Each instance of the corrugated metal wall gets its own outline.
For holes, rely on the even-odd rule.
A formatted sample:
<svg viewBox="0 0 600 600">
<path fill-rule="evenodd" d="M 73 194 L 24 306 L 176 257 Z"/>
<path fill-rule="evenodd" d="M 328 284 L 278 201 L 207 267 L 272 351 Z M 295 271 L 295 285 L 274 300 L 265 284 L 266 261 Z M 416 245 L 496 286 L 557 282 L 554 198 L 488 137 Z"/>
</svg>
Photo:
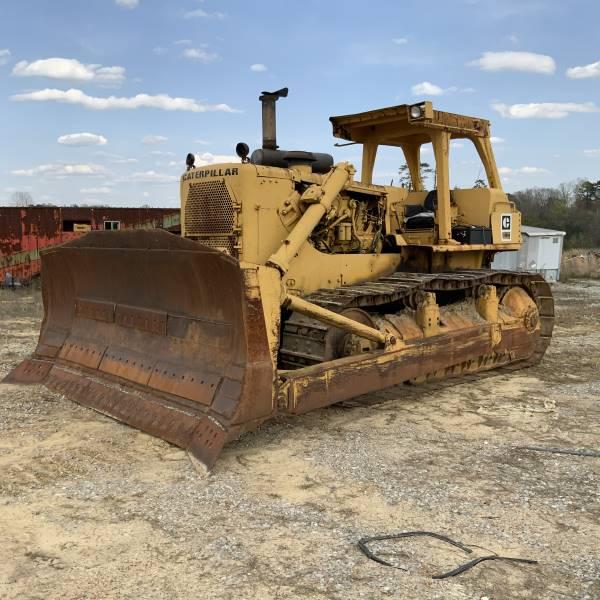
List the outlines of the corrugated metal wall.
<svg viewBox="0 0 600 600">
<path fill-rule="evenodd" d="M 120 228 L 162 228 L 174 231 L 179 231 L 179 209 L 171 208 L 51 207 L 0 207 L 0 281 L 4 280 L 6 272 L 10 272 L 15 278 L 26 280 L 39 273 L 39 250 L 65 242 L 80 236 L 86 232 L 74 231 L 78 226 L 87 226 L 91 229 L 104 229 L 107 221 L 119 222 Z"/>
</svg>

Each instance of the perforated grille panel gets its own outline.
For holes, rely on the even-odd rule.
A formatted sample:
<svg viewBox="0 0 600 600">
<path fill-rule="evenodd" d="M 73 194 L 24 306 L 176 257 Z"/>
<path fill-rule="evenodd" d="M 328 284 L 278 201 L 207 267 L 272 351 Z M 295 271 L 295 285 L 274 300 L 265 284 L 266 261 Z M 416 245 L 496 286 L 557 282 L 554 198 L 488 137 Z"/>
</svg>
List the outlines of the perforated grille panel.
<svg viewBox="0 0 600 600">
<path fill-rule="evenodd" d="M 189 190 L 184 212 L 185 226 L 186 235 L 194 238 L 205 245 L 220 250 L 237 257 L 235 246 L 237 242 L 237 236 L 234 232 L 235 222 L 235 210 L 233 201 L 223 181 L 206 181 L 191 184 Z"/>
<path fill-rule="evenodd" d="M 197 238 L 199 242 L 209 247 L 224 251 L 233 256 L 237 257 L 237 252 L 235 248 L 235 236 L 201 236 Z"/>
<path fill-rule="evenodd" d="M 185 227 L 187 234 L 195 235 L 202 234 L 233 234 L 235 214 L 232 199 L 223 181 L 208 181 L 206 182 L 194 183 L 190 185 L 185 210 Z"/>
</svg>

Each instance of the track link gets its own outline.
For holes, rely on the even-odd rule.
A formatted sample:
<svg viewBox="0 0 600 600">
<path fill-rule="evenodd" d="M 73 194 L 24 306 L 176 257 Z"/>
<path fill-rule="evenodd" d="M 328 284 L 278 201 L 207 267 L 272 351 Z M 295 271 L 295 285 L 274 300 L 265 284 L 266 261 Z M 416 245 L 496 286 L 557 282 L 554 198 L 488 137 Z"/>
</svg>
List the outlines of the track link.
<svg viewBox="0 0 600 600">
<path fill-rule="evenodd" d="M 328 289 L 321 289 L 304 296 L 306 300 L 335 312 L 340 312 L 348 308 L 361 308 L 369 312 L 380 311 L 389 305 L 394 305 L 394 312 L 405 307 L 415 307 L 418 292 L 462 292 L 466 295 L 473 295 L 477 287 L 484 284 L 505 287 L 519 286 L 527 290 L 536 303 L 540 314 L 541 332 L 534 354 L 528 359 L 504 368 L 521 368 L 537 364 L 543 356 L 550 342 L 554 323 L 554 303 L 551 288 L 541 275 L 508 271 L 482 270 L 466 270 L 431 274 L 398 272 L 373 282 Z M 283 324 L 279 363 L 281 369 L 295 369 L 324 361 L 325 339 L 328 327 L 321 322 L 293 313 Z"/>
</svg>

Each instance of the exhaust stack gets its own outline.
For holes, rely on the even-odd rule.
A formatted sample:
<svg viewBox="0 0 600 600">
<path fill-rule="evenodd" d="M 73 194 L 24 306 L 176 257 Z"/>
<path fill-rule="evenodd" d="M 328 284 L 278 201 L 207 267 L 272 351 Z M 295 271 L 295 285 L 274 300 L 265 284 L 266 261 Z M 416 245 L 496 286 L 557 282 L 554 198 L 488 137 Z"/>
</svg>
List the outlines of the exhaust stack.
<svg viewBox="0 0 600 600">
<path fill-rule="evenodd" d="M 288 87 L 279 90 L 272 92 L 263 91 L 259 98 L 262 105 L 262 133 L 263 137 L 262 148 L 253 151 L 249 162 L 255 165 L 268 166 L 287 169 L 299 165 L 309 165 L 313 173 L 323 174 L 329 172 L 333 165 L 333 158 L 330 154 L 297 151 L 279 150 L 276 137 L 276 103 L 279 98 L 288 97 Z M 235 151 L 244 161 L 247 153 L 245 144 L 239 144 Z"/>
<path fill-rule="evenodd" d="M 274 92 L 269 92 L 263 91 L 259 99 L 262 104 L 262 127 L 263 141 L 262 146 L 263 150 L 276 150 L 278 147 L 276 139 L 276 109 L 275 102 L 281 97 L 287 97 L 288 93 L 288 88 L 286 87 Z"/>
</svg>

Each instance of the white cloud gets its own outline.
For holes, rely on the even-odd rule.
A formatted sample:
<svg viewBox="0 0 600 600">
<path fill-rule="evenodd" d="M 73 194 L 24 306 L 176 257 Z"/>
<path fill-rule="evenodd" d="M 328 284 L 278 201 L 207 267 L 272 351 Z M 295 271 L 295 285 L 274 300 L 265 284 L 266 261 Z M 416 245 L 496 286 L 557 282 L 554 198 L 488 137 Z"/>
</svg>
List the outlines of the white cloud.
<svg viewBox="0 0 600 600">
<path fill-rule="evenodd" d="M 505 139 L 501 137 L 493 136 L 491 136 L 490 139 L 491 142 L 496 144 L 500 144 L 505 142 Z"/>
<path fill-rule="evenodd" d="M 142 172 L 136 172 L 131 176 L 130 181 L 138 182 L 151 183 L 169 183 L 174 182 L 179 180 L 179 177 L 172 175 L 165 174 L 159 173 L 153 170 Z"/>
<path fill-rule="evenodd" d="M 139 162 L 139 160 L 135 158 L 128 158 L 125 157 L 121 158 L 115 158 L 111 160 L 112 163 L 119 164 L 134 164 Z"/>
<path fill-rule="evenodd" d="M 593 158 L 600 157 L 600 148 L 595 148 L 593 149 L 587 149 L 583 150 L 583 154 L 587 157 L 589 158 Z"/>
<path fill-rule="evenodd" d="M 511 71 L 532 72 L 544 74 L 554 74 L 556 67 L 554 59 L 550 56 L 528 52 L 504 51 L 506 52 L 484 52 L 479 59 L 469 62 L 468 65 L 478 67 L 485 71 L 502 71 L 507 70 Z"/>
<path fill-rule="evenodd" d="M 183 51 L 182 56 L 186 58 L 199 61 L 206 64 L 215 61 L 220 57 L 217 53 L 210 52 L 201 48 L 188 48 Z"/>
<path fill-rule="evenodd" d="M 169 52 L 168 48 L 158 46 L 154 48 L 153 49 L 153 53 L 158 56 L 162 56 L 165 55 Z"/>
<path fill-rule="evenodd" d="M 181 39 L 173 42 L 174 45 L 191 45 L 192 41 L 189 39 Z"/>
<path fill-rule="evenodd" d="M 507 36 L 507 38 L 511 43 L 515 45 L 519 43 L 519 39 L 517 35 L 513 34 L 511 34 Z"/>
<path fill-rule="evenodd" d="M 201 139 L 196 139 L 198 140 L 194 140 L 193 143 L 199 145 L 209 145 L 211 142 Z"/>
<path fill-rule="evenodd" d="M 152 108 L 169 111 L 208 112 L 218 111 L 231 113 L 240 112 L 226 104 L 206 104 L 190 98 L 172 97 L 166 94 L 151 95 L 141 94 L 131 97 L 96 97 L 85 94 L 82 90 L 76 89 L 63 90 L 46 88 L 46 89 L 14 95 L 9 99 L 17 101 L 56 102 L 79 105 L 92 110 L 130 109 L 147 108 Z"/>
<path fill-rule="evenodd" d="M 161 156 L 168 157 L 175 156 L 175 153 L 170 151 L 166 151 L 154 150 L 150 152 L 151 155 L 156 156 Z"/>
<path fill-rule="evenodd" d="M 460 149 L 464 147 L 464 143 L 460 142 L 452 141 L 450 145 L 452 149 L 453 148 L 456 149 Z"/>
<path fill-rule="evenodd" d="M 98 67 L 95 71 L 95 81 L 102 84 L 111 85 L 116 85 L 122 83 L 125 79 L 125 68 L 120 66 L 106 67 L 101 67 L 97 65 L 91 65 L 91 67 Z"/>
<path fill-rule="evenodd" d="M 525 174 L 546 174 L 551 172 L 548 169 L 537 167 L 528 166 L 524 166 L 517 170 L 517 172 Z"/>
<path fill-rule="evenodd" d="M 80 193 L 84 194 L 99 195 L 109 194 L 113 192 L 111 188 L 107 186 L 100 187 L 84 188 L 80 189 Z"/>
<path fill-rule="evenodd" d="M 103 206 L 103 201 L 99 200 L 95 198 L 84 198 L 79 204 L 79 206 L 85 207 L 94 206 Z"/>
<path fill-rule="evenodd" d="M 63 58 L 50 58 L 38 60 L 33 62 L 21 61 L 16 64 L 12 71 L 12 76 L 23 77 L 44 77 L 59 80 L 69 80 L 87 82 L 95 82 L 112 85 L 122 83 L 125 79 L 125 68 L 118 66 L 106 67 L 96 64 L 84 64 L 75 59 Z"/>
<path fill-rule="evenodd" d="M 557 119 L 566 117 L 571 113 L 590 113 L 599 112 L 600 108 L 596 106 L 592 101 L 585 103 L 533 103 L 508 105 L 503 103 L 492 103 L 492 108 L 498 112 L 502 117 L 515 119 L 534 118 Z"/>
<path fill-rule="evenodd" d="M 600 61 L 599 61 L 583 66 L 577 66 L 567 69 L 566 74 L 569 78 L 577 79 L 600 78 Z"/>
<path fill-rule="evenodd" d="M 17 176 L 29 176 L 46 175 L 58 177 L 75 176 L 82 176 L 99 175 L 105 173 L 105 169 L 102 165 L 92 164 L 47 164 L 25 169 L 11 170 L 11 174 Z"/>
<path fill-rule="evenodd" d="M 443 88 L 437 85 L 427 81 L 423 81 L 411 87 L 411 91 L 414 96 L 437 96 L 452 92 L 471 93 L 475 91 L 474 88 L 469 87 L 467 88 L 459 88 L 456 86 L 451 86 L 447 88 Z"/>
<path fill-rule="evenodd" d="M 0 66 L 6 65 L 10 60 L 11 58 L 11 53 L 9 49 L 0 49 Z"/>
<path fill-rule="evenodd" d="M 268 70 L 266 66 L 267 65 L 265 65 L 261 63 L 255 63 L 250 66 L 250 70 L 254 72 L 264 72 Z"/>
<path fill-rule="evenodd" d="M 145 145 L 155 145 L 167 142 L 168 138 L 164 136 L 158 135 L 147 135 L 142 139 L 142 143 Z"/>
<path fill-rule="evenodd" d="M 74 134 L 68 134 L 60 136 L 57 140 L 58 143 L 63 145 L 80 146 L 102 145 L 106 145 L 108 142 L 107 138 L 101 135 L 89 133 L 76 133 Z"/>
<path fill-rule="evenodd" d="M 523 174 L 530 175 L 547 174 L 551 172 L 545 168 L 529 166 L 524 166 L 519 168 L 501 167 L 498 170 L 501 175 L 514 174 Z"/>
<path fill-rule="evenodd" d="M 197 9 L 184 13 L 184 18 L 187 19 L 203 18 L 212 19 L 212 18 L 217 19 L 221 19 L 225 18 L 226 14 L 219 12 L 209 13 L 201 9 Z"/>
<path fill-rule="evenodd" d="M 401 37 L 397 38 L 393 38 L 391 42 L 397 45 L 404 45 L 408 43 L 408 39 L 405 37 Z"/>
<path fill-rule="evenodd" d="M 414 96 L 420 96 L 424 95 L 429 96 L 436 96 L 444 94 L 444 89 L 434 84 L 426 81 L 416 84 L 411 87 L 411 91 Z"/>
<path fill-rule="evenodd" d="M 129 9 L 132 9 L 136 8 L 139 4 L 139 0 L 115 0 L 115 4 L 121 7 Z"/>
<path fill-rule="evenodd" d="M 206 152 L 195 156 L 195 165 L 198 167 L 216 164 L 236 162 L 236 163 L 240 161 L 239 157 L 231 155 L 215 155 L 209 152 Z"/>
</svg>

